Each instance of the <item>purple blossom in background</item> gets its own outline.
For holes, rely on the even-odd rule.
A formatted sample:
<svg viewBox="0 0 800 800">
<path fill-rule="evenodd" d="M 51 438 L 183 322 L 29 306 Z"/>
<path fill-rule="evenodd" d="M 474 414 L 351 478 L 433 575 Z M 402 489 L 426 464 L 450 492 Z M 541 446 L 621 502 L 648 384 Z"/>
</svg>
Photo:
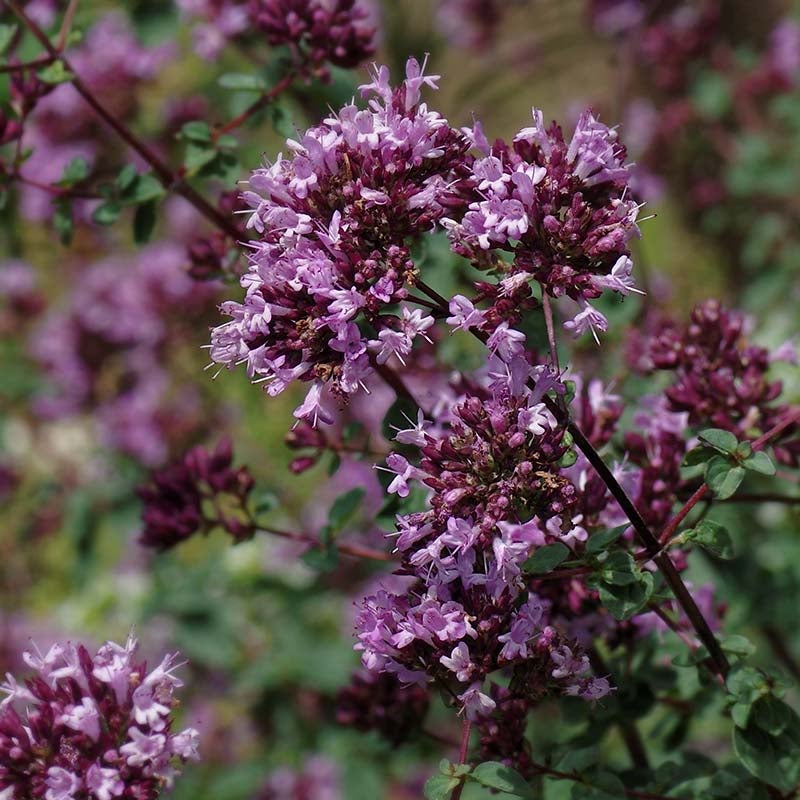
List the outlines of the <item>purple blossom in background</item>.
<svg viewBox="0 0 800 800">
<path fill-rule="evenodd" d="M 327 62 L 346 68 L 352 68 L 373 55 L 376 30 L 371 9 L 365 0 L 248 0 L 251 23 L 262 31 L 271 45 L 288 45 L 299 63 L 307 63 L 318 67 Z"/>
<path fill-rule="evenodd" d="M 253 478 L 246 467 L 232 468 L 232 450 L 229 440 L 223 440 L 214 451 L 210 452 L 199 446 L 191 449 L 182 460 L 152 474 L 150 482 L 137 491 L 143 504 L 142 519 L 144 526 L 140 539 L 143 546 L 160 550 L 166 550 L 184 541 L 202 529 L 207 532 L 210 527 L 220 524 L 237 542 L 252 535 L 252 527 L 242 513 L 254 484 Z M 227 505 L 224 513 L 219 500 L 224 496 L 235 501 L 240 513 L 235 515 Z M 212 501 L 218 515 L 210 520 L 204 513 L 204 501 Z"/>
<path fill-rule="evenodd" d="M 591 0 L 588 4 L 588 12 L 594 27 L 598 33 L 605 35 L 614 35 L 623 34 L 636 28 L 644 21 L 647 10 L 645 0 Z"/>
<path fill-rule="evenodd" d="M 768 350 L 750 343 L 747 338 L 747 318 L 741 313 L 725 309 L 718 301 L 709 300 L 695 307 L 687 324 L 681 325 L 665 319 L 649 340 L 649 345 L 640 359 L 640 369 L 647 372 L 658 370 L 669 371 L 674 374 L 673 383 L 665 391 L 670 411 L 687 413 L 689 424 L 727 429 L 743 438 L 767 432 L 785 414 L 786 406 L 774 404 L 782 390 L 781 381 L 770 380 L 769 372 L 772 359 Z M 775 445 L 775 455 L 788 463 L 795 463 L 800 454 L 800 440 L 791 440 L 797 433 L 797 425 L 793 425 L 782 434 L 780 444 Z M 792 358 L 793 350 L 787 350 L 781 355 Z"/>
<path fill-rule="evenodd" d="M 169 451 L 170 437 L 179 438 L 182 431 L 200 424 L 191 420 L 199 414 L 200 399 L 190 384 L 174 388 L 165 361 L 170 351 L 165 347 L 179 323 L 189 317 L 200 318 L 213 296 L 213 286 L 196 284 L 185 272 L 183 246 L 165 241 L 146 247 L 134 255 L 115 255 L 86 268 L 72 285 L 66 307 L 50 311 L 32 333 L 31 350 L 51 383 L 51 389 L 36 399 L 39 412 L 55 418 L 75 415 L 91 409 L 101 437 L 106 445 L 129 454 L 150 466 L 163 462 Z"/>
<path fill-rule="evenodd" d="M 287 766 L 281 767 L 273 772 L 256 795 L 256 800 L 343 800 L 340 785 L 339 768 L 335 762 L 325 756 L 315 755 L 307 758 L 300 770 L 294 770 Z"/>
<path fill-rule="evenodd" d="M 438 0 L 437 19 L 439 27 L 446 38 L 462 48 L 484 49 L 493 43 L 504 14 L 511 2 L 500 0 Z M 527 0 L 515 0 L 519 4 Z"/>
<path fill-rule="evenodd" d="M 796 85 L 800 71 L 800 21 L 796 18 L 786 18 L 779 23 L 770 34 L 769 47 L 767 59 L 771 66 L 783 79 L 790 87 Z"/>
<path fill-rule="evenodd" d="M 0 689 L 6 696 L 0 704 L 0 794 L 9 800 L 27 800 L 34 797 L 46 800 L 70 800 L 79 797 L 107 800 L 119 796 L 152 800 L 172 784 L 181 763 L 198 758 L 198 733 L 192 728 L 173 733 L 171 713 L 176 703 L 172 692 L 184 684 L 175 674 L 177 654 L 168 655 L 149 674 L 143 662 L 134 661 L 138 642 L 130 637 L 123 647 L 108 641 L 92 657 L 83 645 L 55 645 L 44 654 L 36 650 L 24 654 L 25 661 L 37 674 L 22 685 L 9 673 Z"/>
<path fill-rule="evenodd" d="M 192 36 L 196 52 L 202 59 L 215 59 L 228 41 L 249 30 L 250 24 L 248 5 L 248 0 L 175 0 L 175 3 L 182 15 L 192 23 Z"/>
</svg>

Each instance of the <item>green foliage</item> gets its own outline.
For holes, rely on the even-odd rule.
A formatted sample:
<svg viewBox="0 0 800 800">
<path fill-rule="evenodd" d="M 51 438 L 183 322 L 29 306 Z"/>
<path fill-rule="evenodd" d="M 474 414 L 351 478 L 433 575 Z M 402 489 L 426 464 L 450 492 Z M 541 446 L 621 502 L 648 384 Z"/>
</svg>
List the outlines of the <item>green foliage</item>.
<svg viewBox="0 0 800 800">
<path fill-rule="evenodd" d="M 234 184 L 242 170 L 237 158 L 233 152 L 239 145 L 235 137 L 225 134 L 219 135 L 214 133 L 208 123 L 197 120 L 184 123 L 177 137 L 185 142 L 184 167 L 188 176 L 214 177 L 219 178 L 229 184 Z"/>
<path fill-rule="evenodd" d="M 733 544 L 730 535 L 724 526 L 711 520 L 703 519 L 695 527 L 682 533 L 680 539 L 685 542 L 695 542 L 717 557 L 723 559 L 730 559 L 734 557 Z"/>
<path fill-rule="evenodd" d="M 15 24 L 0 24 L 0 55 L 4 55 L 12 43 L 18 31 L 18 26 Z"/>
<path fill-rule="evenodd" d="M 570 556 L 570 551 L 564 544 L 557 542 L 552 544 L 538 548 L 534 554 L 524 563 L 524 569 L 533 574 L 540 574 L 547 573 L 554 569 L 566 559 Z"/>
<path fill-rule="evenodd" d="M 307 551 L 303 556 L 303 561 L 310 567 L 321 572 L 326 572 L 334 569 L 338 565 L 339 554 L 335 544 L 335 538 L 351 521 L 362 502 L 365 492 L 363 488 L 357 487 L 336 498 L 329 513 L 328 523 L 322 529 L 319 536 L 320 546 Z"/>
<path fill-rule="evenodd" d="M 739 442 L 733 434 L 728 431 L 719 429 L 706 429 L 699 434 L 701 445 L 692 450 L 683 458 L 682 466 L 690 468 L 703 467 L 705 481 L 718 499 L 728 499 L 734 495 L 746 475 L 746 470 L 766 475 L 775 475 L 775 467 L 768 455 L 762 451 L 754 451 L 748 442 Z"/>
<path fill-rule="evenodd" d="M 67 70 L 64 64 L 61 60 L 57 60 L 37 71 L 37 77 L 46 84 L 56 85 L 69 82 L 74 78 L 73 74 Z"/>
<path fill-rule="evenodd" d="M 250 73 L 225 73 L 218 78 L 218 84 L 224 88 L 237 91 L 243 91 L 256 93 L 260 94 L 269 88 L 267 83 L 261 76 Z"/>
</svg>

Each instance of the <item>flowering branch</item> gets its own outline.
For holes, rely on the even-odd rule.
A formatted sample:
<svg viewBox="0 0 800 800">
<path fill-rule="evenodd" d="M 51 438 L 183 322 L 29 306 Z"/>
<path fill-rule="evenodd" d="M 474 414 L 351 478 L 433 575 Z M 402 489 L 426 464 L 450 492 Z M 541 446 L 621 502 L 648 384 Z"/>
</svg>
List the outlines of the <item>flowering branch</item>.
<svg viewBox="0 0 800 800">
<path fill-rule="evenodd" d="M 230 220 L 180 177 L 145 143 L 140 139 L 121 121 L 105 108 L 81 79 L 69 62 L 41 29 L 14 0 L 7 0 L 7 5 L 40 43 L 54 60 L 61 60 L 65 67 L 72 75 L 71 82 L 75 89 L 93 109 L 98 116 L 118 134 L 120 138 L 142 157 L 151 167 L 155 175 L 166 189 L 180 194 L 204 216 L 228 235 L 236 242 L 241 238 L 241 232 Z"/>
<path fill-rule="evenodd" d="M 638 539 L 660 571 L 684 612 L 710 653 L 717 672 L 723 676 L 729 671 L 729 663 L 714 634 L 684 583 L 677 569 L 668 554 L 662 550 L 661 544 L 608 466 L 578 425 L 570 417 L 567 411 L 551 398 L 544 394 L 542 401 L 559 422 L 565 426 L 577 446 L 587 459 L 623 511 L 633 527 Z M 446 309 L 444 298 L 420 281 L 417 286 Z M 474 335 L 486 344 L 488 336 L 481 331 L 471 328 Z M 528 384 L 532 390 L 536 390 L 536 383 L 530 378 Z M 784 427 L 792 423 L 788 421 Z"/>
</svg>

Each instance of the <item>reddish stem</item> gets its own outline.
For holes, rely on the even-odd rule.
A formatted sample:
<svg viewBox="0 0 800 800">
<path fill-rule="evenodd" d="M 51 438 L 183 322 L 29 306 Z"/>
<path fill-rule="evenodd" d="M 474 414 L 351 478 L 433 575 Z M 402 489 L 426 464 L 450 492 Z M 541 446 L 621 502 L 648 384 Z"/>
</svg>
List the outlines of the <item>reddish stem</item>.
<svg viewBox="0 0 800 800">
<path fill-rule="evenodd" d="M 679 510 L 671 521 L 663 529 L 659 538 L 662 546 L 668 544 L 680 525 L 690 512 L 699 502 L 703 500 L 710 490 L 706 483 L 699 487 L 685 503 L 683 507 Z"/>
<path fill-rule="evenodd" d="M 49 56 L 42 56 L 27 62 L 9 63 L 0 65 L 0 74 L 19 72 L 30 69 L 35 69 L 49 65 L 55 61 L 57 57 Z"/>
<path fill-rule="evenodd" d="M 343 554 L 354 557 L 387 562 L 392 562 L 396 560 L 391 554 L 354 544 L 343 543 L 336 543 L 336 549 Z M 280 530 L 259 524 L 257 531 L 271 534 L 276 536 L 316 547 L 321 545 L 318 539 L 312 535 L 304 533 Z"/>
<path fill-rule="evenodd" d="M 471 730 L 471 722 L 465 713 L 462 725 L 462 732 L 459 753 L 459 759 L 458 763 L 462 764 L 466 763 L 469 746 L 469 742 Z M 451 800 L 460 800 L 464 785 L 463 781 L 452 791 Z"/>
<path fill-rule="evenodd" d="M 69 4 L 64 14 L 59 32 L 56 48 L 60 53 L 64 50 L 78 4 L 78 0 L 70 0 Z"/>
<path fill-rule="evenodd" d="M 83 191 L 72 188 L 56 186 L 57 185 L 43 183 L 26 177 L 18 172 L 13 172 L 9 177 L 13 180 L 18 182 L 59 197 L 71 197 L 79 199 L 98 199 L 98 195 L 87 191 Z"/>
</svg>

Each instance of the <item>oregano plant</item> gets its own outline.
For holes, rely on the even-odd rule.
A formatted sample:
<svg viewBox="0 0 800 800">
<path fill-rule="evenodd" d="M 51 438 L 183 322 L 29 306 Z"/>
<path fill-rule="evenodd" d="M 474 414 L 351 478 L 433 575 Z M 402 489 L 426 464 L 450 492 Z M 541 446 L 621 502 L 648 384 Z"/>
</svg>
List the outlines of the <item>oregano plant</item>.
<svg viewBox="0 0 800 800">
<path fill-rule="evenodd" d="M 791 799 L 800 792 L 800 721 L 796 709 L 797 520 L 800 413 L 795 345 L 759 335 L 765 320 L 735 307 L 765 281 L 732 263 L 727 298 L 686 301 L 652 270 L 648 254 L 672 247 L 649 230 L 672 164 L 686 164 L 683 212 L 699 206 L 693 237 L 732 231 L 749 184 L 730 158 L 770 161 L 769 131 L 749 128 L 763 104 L 788 128 L 800 131 L 800 23 L 782 18 L 758 58 L 725 37 L 720 3 L 585 2 L 571 31 L 613 44 L 619 86 L 610 110 L 587 105 L 560 124 L 510 93 L 502 111 L 460 92 L 448 53 L 467 49 L 499 59 L 505 29 L 542 4 L 430 0 L 440 44 L 426 53 L 405 26 L 411 11 L 367 0 L 193 0 L 130 4 L 3 0 L 0 30 L 0 182 L 6 259 L 0 265 L 2 360 L 10 379 L 1 392 L 0 496 L 9 508 L 8 566 L 0 566 L 0 800 L 150 800 L 164 794 L 269 800 L 387 797 L 463 800 L 498 797 L 552 800 Z M 797 202 L 770 170 L 750 199 L 781 195 L 776 231 Z M 664 105 L 661 116 L 631 91 L 636 66 L 651 69 L 640 90 Z M 684 153 L 663 129 L 694 141 L 702 155 Z M 786 287 L 785 267 L 775 266 L 774 302 Z M 124 628 L 92 654 L 91 637 Z M 138 644 L 167 655 L 140 661 Z M 774 257 L 797 251 L 788 233 Z M 746 248 L 767 233 L 741 233 Z"/>
</svg>

